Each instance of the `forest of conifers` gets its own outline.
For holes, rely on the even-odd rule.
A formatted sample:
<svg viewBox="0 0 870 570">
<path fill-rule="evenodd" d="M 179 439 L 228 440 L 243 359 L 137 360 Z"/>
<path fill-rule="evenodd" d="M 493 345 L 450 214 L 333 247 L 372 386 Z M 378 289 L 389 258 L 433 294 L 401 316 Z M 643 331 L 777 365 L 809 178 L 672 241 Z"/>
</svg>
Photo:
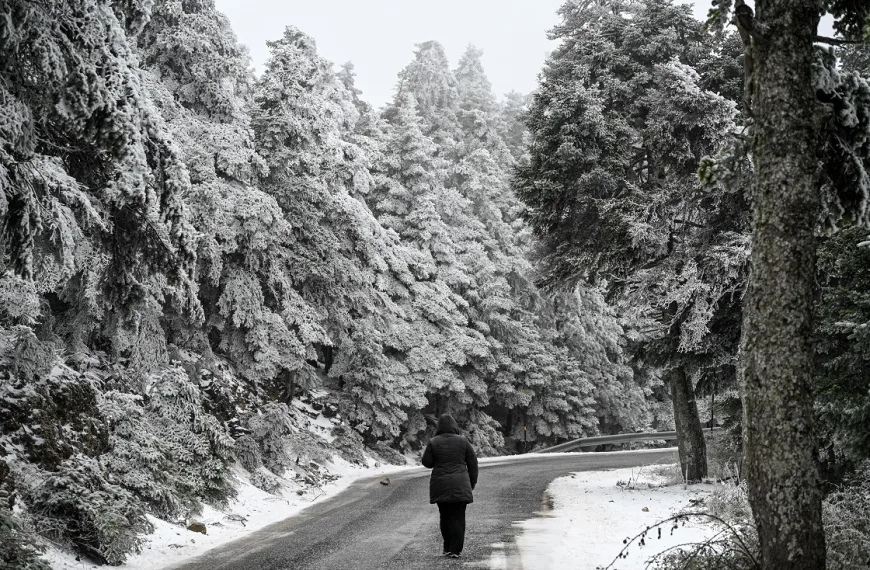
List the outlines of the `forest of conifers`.
<svg viewBox="0 0 870 570">
<path fill-rule="evenodd" d="M 705 32 L 688 9 L 666 0 L 566 2 L 536 93 L 495 96 L 485 74 L 480 51 L 471 46 L 453 66 L 437 42 L 423 42 L 398 76 L 393 101 L 376 110 L 355 87 L 352 64 L 338 68 L 318 55 L 315 40 L 293 26 L 269 43 L 271 55 L 259 77 L 214 0 L 6 0 L 0 11 L 0 561 L 39 569 L 38 543 L 20 529 L 33 528 L 97 561 L 120 564 L 150 528 L 145 514 L 180 521 L 204 503 L 223 503 L 234 495 L 233 467 L 241 465 L 267 490 L 325 444 L 303 427 L 306 419 L 293 402 L 303 398 L 339 417 L 346 429 L 326 447 L 350 461 L 362 461 L 362 448 L 386 458 L 418 452 L 434 432 L 434 418 L 449 411 L 482 455 L 513 453 L 589 434 L 680 428 L 682 467 L 690 480 L 706 476 L 703 438 L 693 439 L 710 412 L 722 418 L 739 447 L 738 350 L 749 271 L 753 166 L 747 155 L 744 49 L 738 34 Z M 870 255 L 866 232 L 870 122 L 870 54 L 857 45 L 817 51 L 815 84 L 828 131 L 819 157 L 824 208 L 819 217 L 812 385 L 819 452 L 826 482 L 846 481 L 870 455 Z M 696 398 L 720 402 L 700 418 Z"/>
</svg>

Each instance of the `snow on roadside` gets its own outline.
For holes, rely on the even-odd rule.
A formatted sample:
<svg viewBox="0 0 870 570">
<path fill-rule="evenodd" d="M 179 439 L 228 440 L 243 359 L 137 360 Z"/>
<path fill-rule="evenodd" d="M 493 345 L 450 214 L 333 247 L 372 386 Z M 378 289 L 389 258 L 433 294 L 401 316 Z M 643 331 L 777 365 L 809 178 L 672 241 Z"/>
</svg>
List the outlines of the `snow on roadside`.
<svg viewBox="0 0 870 570">
<path fill-rule="evenodd" d="M 368 467 L 360 467 L 335 457 L 333 461 L 325 466 L 331 474 L 339 476 L 337 480 L 318 488 L 307 488 L 302 495 L 297 494 L 297 488 L 288 485 L 280 495 L 272 495 L 252 485 L 246 472 L 240 469 L 236 473 L 238 480 L 238 496 L 225 511 L 205 506 L 201 515 L 195 519 L 206 524 L 207 535 L 190 531 L 182 525 L 174 524 L 149 516 L 149 520 L 154 524 L 155 532 L 147 537 L 140 554 L 130 556 L 124 564 L 117 567 L 123 570 L 152 570 L 174 566 L 204 553 L 210 549 L 243 537 L 271 524 L 295 515 L 304 509 L 337 494 L 361 478 L 388 474 L 417 468 L 413 466 L 376 465 L 373 459 Z M 96 564 L 83 560 L 77 562 L 75 554 L 52 548 L 44 556 L 54 570 L 89 570 L 99 568 Z"/>
<path fill-rule="evenodd" d="M 594 570 L 607 568 L 624 547 L 623 540 L 635 536 L 646 528 L 691 507 L 690 501 L 705 498 L 713 488 L 710 484 L 663 486 L 664 480 L 647 467 L 643 468 L 580 472 L 553 480 L 547 491 L 553 507 L 537 518 L 515 523 L 522 530 L 517 539 L 523 568 L 530 570 Z M 660 540 L 656 531 L 649 534 L 644 547 L 633 545 L 628 550 L 629 555 L 612 567 L 621 570 L 642 570 L 651 556 L 678 545 L 702 541 L 717 532 L 714 526 L 689 521 L 672 533 L 670 525 L 663 526 Z M 494 558 L 490 564 L 492 568 L 505 567 L 504 561 Z"/>
</svg>

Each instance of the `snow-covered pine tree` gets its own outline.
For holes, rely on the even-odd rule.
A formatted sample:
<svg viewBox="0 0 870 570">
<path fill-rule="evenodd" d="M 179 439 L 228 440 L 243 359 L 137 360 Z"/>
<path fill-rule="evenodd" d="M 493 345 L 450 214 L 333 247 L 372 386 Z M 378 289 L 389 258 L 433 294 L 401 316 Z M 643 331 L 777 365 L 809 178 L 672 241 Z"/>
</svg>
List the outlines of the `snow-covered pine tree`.
<svg viewBox="0 0 870 570">
<path fill-rule="evenodd" d="M 510 186 L 510 177 L 515 161 L 501 135 L 500 109 L 482 64 L 482 52 L 471 45 L 461 58 L 455 72 L 459 96 L 458 103 L 463 145 L 450 184 L 472 204 L 474 214 L 484 226 L 484 243 L 490 262 L 490 275 L 482 278 L 482 282 L 502 284 L 500 288 L 488 287 L 480 304 L 484 307 L 499 306 L 499 311 L 483 310 L 484 320 L 490 323 L 497 359 L 502 365 L 492 384 L 494 396 L 491 407 L 495 410 L 501 407 L 500 417 L 506 418 L 523 409 L 525 433 L 519 434 L 519 423 L 506 427 L 511 435 L 536 440 L 540 437 L 575 437 L 592 426 L 585 401 L 575 400 L 563 388 L 569 386 L 585 399 L 589 394 L 588 384 L 579 382 L 569 370 L 581 370 L 566 348 L 556 349 L 553 345 L 557 335 L 544 315 L 551 311 L 549 300 L 542 298 L 533 281 L 534 272 L 527 258 L 529 252 L 526 225 L 518 218 L 522 206 Z M 528 395 L 529 400 L 514 395 Z"/>
<path fill-rule="evenodd" d="M 499 111 L 498 127 L 502 138 L 517 164 L 525 164 L 528 159 L 527 154 L 528 142 L 528 130 L 524 122 L 524 117 L 531 97 L 512 90 L 512 92 L 506 94 Z"/>
<path fill-rule="evenodd" d="M 870 456 L 870 438 L 865 427 L 870 419 L 870 391 L 864 365 L 870 350 L 868 331 L 870 320 L 867 286 L 870 281 L 870 253 L 867 246 L 867 231 L 861 228 L 851 228 L 824 239 L 820 245 L 818 275 L 821 291 L 815 308 L 816 368 L 813 379 L 822 463 L 825 473 L 835 480 Z"/>
<path fill-rule="evenodd" d="M 189 175 L 158 114 L 149 101 L 136 68 L 133 40 L 150 14 L 150 3 L 130 2 L 121 7 L 97 0 L 80 0 L 55 9 L 45 4 L 23 2 L 11 9 L 9 32 L 1 39 L 3 52 L 17 55 L 2 61 L 4 121 L 0 171 L 4 194 L 0 211 L 4 217 L 3 266 L 27 278 L 39 275 L 39 291 L 57 300 L 50 307 L 64 338 L 77 349 L 86 337 L 102 336 L 117 353 L 127 355 L 149 331 L 144 323 L 154 320 L 153 302 L 170 302 L 179 313 L 196 320 L 200 315 L 191 274 L 195 253 L 194 237 L 180 196 L 189 188 Z M 73 30 L 71 40 L 63 30 Z"/>
<path fill-rule="evenodd" d="M 191 174 L 192 188 L 188 198 L 192 222 L 200 234 L 197 276 L 206 317 L 202 327 L 191 327 L 173 321 L 169 338 L 189 374 L 200 384 L 208 410 L 198 413 L 207 422 L 220 421 L 235 437 L 235 457 L 250 473 L 252 483 L 272 493 L 281 487 L 278 476 L 285 470 L 295 449 L 290 436 L 299 420 L 285 404 L 302 392 L 321 385 L 321 378 L 307 362 L 315 346 L 331 345 L 323 324 L 323 312 L 302 298 L 292 286 L 292 265 L 296 253 L 287 246 L 293 241 L 292 227 L 274 198 L 256 187 L 266 170 L 264 159 L 256 152 L 248 107 L 254 86 L 245 51 L 236 41 L 225 17 L 217 11 L 213 2 L 185 3 L 168 0 L 156 4 L 158 15 L 148 24 L 139 43 L 150 74 L 149 89 L 182 149 Z M 223 498 L 188 485 L 180 498 L 189 503 L 203 499 L 218 503 Z M 154 428 L 123 431 L 116 447 L 135 449 L 138 433 L 151 434 Z M 233 459 L 216 452 L 213 459 L 196 458 L 219 474 L 216 461 Z M 165 471 L 177 474 L 170 480 L 188 482 L 184 471 L 170 461 Z M 147 477 L 127 478 L 153 485 Z M 136 489 L 149 500 L 153 492 Z M 215 478 L 200 476 L 197 481 L 210 481 Z M 135 454 L 127 461 L 136 466 Z M 172 516 L 171 512 L 157 512 L 162 516 Z"/>
<path fill-rule="evenodd" d="M 868 350 L 868 303 L 865 292 L 870 284 L 867 232 L 862 226 L 848 228 L 820 240 L 818 255 L 817 282 L 820 286 L 820 294 L 815 307 L 816 369 L 813 379 L 821 454 L 823 475 L 835 480 L 870 456 L 870 439 L 864 426 L 870 417 L 870 390 L 866 375 L 861 372 Z M 859 128 L 847 131 L 840 127 L 836 139 L 847 133 L 857 141 L 866 140 L 867 116 L 867 92 L 870 75 L 870 46 L 858 44 L 839 48 L 836 53 L 840 64 L 834 77 L 845 85 L 831 101 L 834 111 L 851 108 L 849 123 Z M 858 159 L 864 152 L 860 143 L 851 147 L 853 164 L 867 161 Z"/>
<path fill-rule="evenodd" d="M 482 374 L 493 366 L 488 344 L 483 333 L 472 326 L 468 312 L 468 304 L 460 291 L 473 286 L 472 278 L 463 264 L 462 253 L 456 242 L 459 237 L 442 217 L 447 200 L 448 191 L 444 186 L 448 166 L 445 160 L 436 155 L 437 148 L 433 141 L 422 132 L 413 94 L 398 95 L 384 148 L 381 183 L 371 195 L 373 208 L 384 226 L 397 232 L 402 239 L 421 253 L 420 266 L 417 270 L 421 277 L 430 276 L 413 287 L 411 302 L 418 317 L 412 324 L 419 347 L 409 347 L 408 367 L 422 380 L 433 400 L 436 414 L 449 410 L 458 413 L 470 404 L 483 407 L 488 400 Z"/>
<path fill-rule="evenodd" d="M 659 427 L 653 403 L 658 386 L 654 382 L 648 385 L 640 382 L 641 376 L 634 374 L 627 352 L 630 334 L 619 321 L 615 309 L 607 305 L 600 291 L 579 284 L 573 291 L 558 291 L 554 293 L 554 316 L 559 333 L 557 341 L 568 349 L 568 354 L 580 363 L 594 389 L 595 409 L 600 431 L 607 433 L 630 432 Z"/>
<path fill-rule="evenodd" d="M 568 415 L 588 412 L 584 405 L 550 408 L 550 403 L 567 401 L 547 392 L 560 381 L 554 351 L 549 340 L 556 333 L 544 330 L 543 319 L 534 312 L 545 305 L 530 277 L 522 224 L 516 217 L 520 206 L 509 187 L 509 169 L 513 160 L 497 132 L 498 109 L 480 62 L 480 52 L 472 48 L 460 62 L 457 101 L 425 92 L 432 82 L 418 81 L 403 72 L 396 101 L 387 111 L 392 133 L 384 147 L 386 179 L 372 197 L 381 221 L 418 245 L 437 264 L 445 282 L 462 301 L 460 307 L 476 333 L 486 341 L 493 364 L 479 371 L 477 381 L 487 388 L 487 413 L 497 415 L 506 435 L 521 436 L 524 424 L 532 442 L 540 436 L 555 437 L 578 435 L 589 422 L 569 421 Z M 458 144 L 449 149 L 424 134 L 435 129 L 429 118 L 449 116 L 451 112 L 469 120 L 453 127 Z M 423 54 L 407 69 L 418 69 L 422 59 L 447 79 L 434 85 L 454 84 L 441 59 Z M 403 88 L 423 91 L 427 101 L 441 101 L 441 106 L 431 104 L 429 112 L 417 112 L 416 101 L 401 92 Z M 432 409 L 437 413 L 443 406 L 436 393 Z M 581 381 L 576 387 L 584 397 L 588 394 Z M 475 416 L 488 426 L 491 422 L 476 412 Z M 461 417 L 470 417 L 470 413 L 453 409 Z"/>
<path fill-rule="evenodd" d="M 395 299 L 407 294 L 417 280 L 409 267 L 408 253 L 401 248 L 397 236 L 384 231 L 363 200 L 373 181 L 368 169 L 368 152 L 352 143 L 358 116 L 346 89 L 331 70 L 331 65 L 317 55 L 313 39 L 290 27 L 281 39 L 271 43 L 272 57 L 256 88 L 253 126 L 259 151 L 264 157 L 270 172 L 261 180 L 262 188 L 275 197 L 293 228 L 290 240 L 292 288 L 322 313 L 322 323 L 335 350 L 329 375 L 335 379 L 337 388 L 346 396 L 344 412 L 360 429 L 376 437 L 397 436 L 407 419 L 406 409 L 420 408 L 424 387 L 409 380 L 405 366 L 386 355 L 400 340 L 395 335 L 405 317 Z"/>
<path fill-rule="evenodd" d="M 428 41 L 417 45 L 414 60 L 400 72 L 395 102 L 402 102 L 408 94 L 414 97 L 424 134 L 433 140 L 441 157 L 452 158 L 451 153 L 455 152 L 456 146 L 460 143 L 458 111 L 458 88 L 456 79 L 450 68 L 446 53 L 442 45 L 435 41 Z M 386 116 L 391 119 L 396 106 L 387 107 Z"/>
<path fill-rule="evenodd" d="M 187 5 L 175 0 L 162 0 L 156 4 L 156 17 L 145 27 L 139 43 L 150 74 L 149 88 L 183 153 L 193 183 L 188 199 L 192 222 L 200 235 L 197 274 L 206 320 L 202 329 L 188 327 L 183 323 L 172 322 L 171 342 L 211 360 L 212 350 L 226 356 L 237 366 L 238 374 L 272 392 L 270 383 L 281 375 L 298 374 L 297 384 L 304 385 L 312 380 L 305 375 L 306 344 L 325 339 L 325 334 L 317 325 L 318 316 L 315 310 L 290 292 L 281 292 L 282 283 L 288 282 L 290 253 L 284 245 L 292 232 L 275 200 L 255 187 L 257 175 L 266 169 L 262 159 L 255 151 L 246 107 L 253 83 L 245 50 L 237 43 L 225 17 L 216 10 L 213 1 Z M 298 322 L 310 323 L 307 327 L 295 327 Z"/>
</svg>

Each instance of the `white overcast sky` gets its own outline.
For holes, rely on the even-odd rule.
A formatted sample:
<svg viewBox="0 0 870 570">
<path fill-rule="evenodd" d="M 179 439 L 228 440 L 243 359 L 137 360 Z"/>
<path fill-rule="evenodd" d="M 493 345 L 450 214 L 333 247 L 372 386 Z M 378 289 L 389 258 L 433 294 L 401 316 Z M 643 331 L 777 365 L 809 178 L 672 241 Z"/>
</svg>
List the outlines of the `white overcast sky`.
<svg viewBox="0 0 870 570">
<path fill-rule="evenodd" d="M 237 37 L 248 47 L 255 68 L 260 71 L 268 56 L 266 41 L 280 38 L 286 25 L 293 25 L 315 38 L 320 55 L 336 64 L 352 61 L 356 68 L 358 88 L 362 90 L 364 99 L 379 107 L 391 99 L 396 83 L 397 73 L 413 58 L 414 44 L 435 39 L 444 45 L 453 67 L 469 43 L 483 49 L 486 72 L 498 97 L 512 90 L 527 94 L 537 86 L 537 77 L 546 55 L 554 47 L 545 34 L 559 21 L 556 12 L 564 0 L 216 0 L 218 8 L 229 17 Z M 703 20 L 711 4 L 711 0 L 693 0 L 696 17 Z"/>
</svg>

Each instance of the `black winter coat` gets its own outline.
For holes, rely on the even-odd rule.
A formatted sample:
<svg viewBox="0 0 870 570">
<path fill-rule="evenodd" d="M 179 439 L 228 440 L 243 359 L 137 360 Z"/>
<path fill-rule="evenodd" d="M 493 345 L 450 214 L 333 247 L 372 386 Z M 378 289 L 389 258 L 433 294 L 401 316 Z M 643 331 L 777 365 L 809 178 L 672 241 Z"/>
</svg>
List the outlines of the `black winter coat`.
<svg viewBox="0 0 870 570">
<path fill-rule="evenodd" d="M 436 436 L 429 441 L 422 458 L 423 466 L 433 469 L 430 479 L 430 503 L 473 503 L 472 491 L 476 485 L 478 477 L 478 463 L 473 449 L 464 436 L 460 435 L 457 423 L 450 415 L 444 415 L 439 420 Z"/>
</svg>

